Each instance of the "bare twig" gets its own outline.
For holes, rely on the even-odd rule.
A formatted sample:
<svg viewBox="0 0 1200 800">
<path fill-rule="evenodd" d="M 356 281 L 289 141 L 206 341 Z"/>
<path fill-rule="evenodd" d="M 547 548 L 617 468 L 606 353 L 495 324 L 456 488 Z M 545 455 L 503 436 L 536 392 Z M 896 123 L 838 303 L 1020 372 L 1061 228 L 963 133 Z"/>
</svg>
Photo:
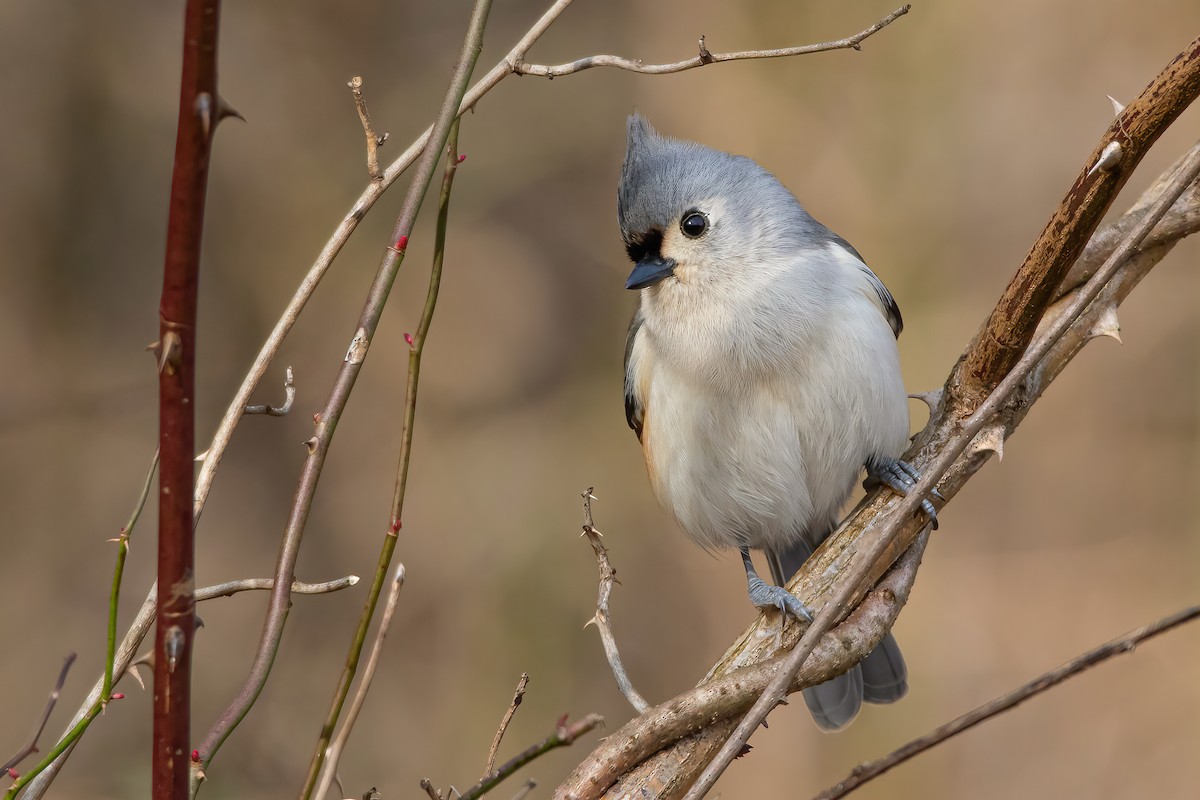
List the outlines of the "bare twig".
<svg viewBox="0 0 1200 800">
<path fill-rule="evenodd" d="M 101 700 L 102 705 L 107 703 L 110 697 L 113 683 L 113 663 L 116 646 L 116 632 L 120 593 L 125 563 L 129 549 L 129 542 L 134 528 L 140 518 L 153 483 L 153 477 L 159 462 L 159 449 L 156 448 L 140 494 L 126 525 L 121 528 L 119 536 L 113 539 L 119 546 L 110 595 L 107 625 L 107 644 Z"/>
<path fill-rule="evenodd" d="M 519 769 L 535 759 L 554 749 L 573 744 L 576 739 L 603 724 L 603 718 L 596 714 L 590 714 L 575 723 L 569 723 L 566 714 L 559 720 L 554 732 L 539 743 L 531 746 L 492 772 L 482 780 L 461 794 L 461 800 L 474 800 L 486 794 Z"/>
<path fill-rule="evenodd" d="M 0 774 L 9 772 L 28 756 L 38 751 L 38 741 L 45 728 L 63 687 L 71 666 L 76 658 L 76 653 L 72 652 L 65 657 L 58 677 L 45 705 L 37 727 L 30 740 L 7 761 L 0 768 Z"/>
<path fill-rule="evenodd" d="M 428 778 L 422 778 L 419 783 L 419 785 L 429 796 L 433 800 L 442 800 L 441 794 L 432 784 Z"/>
<path fill-rule="evenodd" d="M 483 775 L 485 778 L 492 773 L 497 753 L 505 733 L 523 699 L 529 680 L 529 673 L 522 673 L 514 693 L 513 698 L 500 723 L 490 747 Z"/>
<path fill-rule="evenodd" d="M 301 797 L 307 798 L 321 767 L 321 761 L 353 679 L 386 572 L 396 545 L 401 524 L 412 445 L 422 355 L 437 303 L 444 260 L 451 190 L 460 160 L 457 149 L 459 122 L 453 115 L 453 108 L 448 103 L 443 109 L 443 116 L 450 121 L 446 142 L 446 156 L 435 236 L 434 253 L 425 303 L 415 334 L 404 336 L 410 345 L 398 468 L 390 514 L 390 522 L 385 532 L 375 575 L 326 718 L 311 759 L 309 773 Z M 486 18 L 486 4 L 481 4 L 477 9 L 468 43 L 476 36 L 482 37 L 482 22 L 478 10 Z M 469 49 L 464 45 L 464 60 Z"/>
<path fill-rule="evenodd" d="M 258 578 L 256 579 L 241 579 L 198 589 L 195 594 L 198 603 L 218 598 L 231 596 L 244 591 L 271 591 L 274 587 L 274 578 Z M 311 595 L 332 593 L 356 585 L 361 579 L 353 574 L 333 580 L 319 583 L 308 583 L 293 581 L 290 590 L 292 594 Z"/>
<path fill-rule="evenodd" d="M 922 499 L 927 497 L 947 470 L 989 422 L 1053 345 L 1099 294 L 1118 269 L 1175 201 L 1200 174 L 1200 153 L 1194 153 L 1165 193 L 1078 294 L 1071 299 L 1061 315 L 1050 323 L 1043 337 L 1034 341 L 1013 368 L 974 413 L 960 424 L 958 433 L 949 439 L 928 465 L 919 464 L 923 476 L 866 540 L 866 551 L 843 578 L 839 576 L 840 587 L 788 656 L 777 675 L 685 796 L 684 800 L 699 800 L 709 791 L 722 772 L 741 751 L 746 741 L 774 707 L 784 700 L 795 675 L 820 638 L 836 621 L 870 579 L 876 565 L 904 525 L 918 509 Z"/>
<path fill-rule="evenodd" d="M 587 538 L 597 559 L 600 576 L 596 612 L 586 625 L 594 624 L 600 634 L 606 657 L 619 689 L 638 714 L 644 713 L 651 706 L 634 688 L 623 665 L 612 628 L 609 606 L 610 595 L 616 579 L 616 571 L 612 565 L 598 530 L 594 527 L 591 503 L 595 498 L 592 486 L 582 493 L 584 513 L 583 535 Z"/>
<path fill-rule="evenodd" d="M 598 67 L 609 67 L 636 73 L 657 75 L 675 73 L 715 63 L 744 60 L 798 56 L 843 49 L 861 50 L 861 43 L 908 12 L 912 6 L 904 5 L 869 27 L 851 36 L 834 41 L 786 48 L 719 53 L 713 53 L 708 50 L 704 37 L 700 37 L 698 54 L 691 58 L 676 62 L 659 64 L 645 64 L 640 60 L 608 55 L 596 55 L 557 65 L 528 64 L 522 61 L 515 63 L 513 69 L 517 74 L 539 76 L 551 79 Z"/>
<path fill-rule="evenodd" d="M 372 125 L 362 90 L 363 80 L 360 76 L 355 76 L 347 83 L 352 92 L 356 109 L 366 138 L 367 160 L 368 173 L 372 181 L 381 182 L 385 175 L 378 164 L 378 148 L 384 144 L 389 137 L 389 133 L 377 134 Z"/>
<path fill-rule="evenodd" d="M 285 400 L 281 406 L 273 406 L 269 404 L 247 405 L 244 410 L 244 414 L 248 415 L 261 414 L 272 416 L 284 416 L 289 413 L 295 401 L 296 393 L 293 370 L 289 365 L 285 373 Z"/>
<path fill-rule="evenodd" d="M 381 655 L 383 646 L 398 602 L 398 598 L 405 579 L 405 569 L 402 563 L 397 566 L 368 660 L 358 690 L 353 699 L 342 727 L 330 745 L 322 778 L 315 793 L 315 797 L 323 798 L 330 787 L 336 774 L 341 755 L 352 731 L 371 686 Z"/>
<path fill-rule="evenodd" d="M 1004 712 L 1082 672 L 1115 656 L 1132 652 L 1138 644 L 1200 617 L 1200 606 L 1193 606 L 1159 620 L 1100 646 L 1069 661 L 1005 695 L 994 699 L 919 738 L 915 739 L 882 758 L 856 766 L 847 778 L 818 795 L 816 800 L 837 800 L 896 766 L 992 717 Z"/>
</svg>

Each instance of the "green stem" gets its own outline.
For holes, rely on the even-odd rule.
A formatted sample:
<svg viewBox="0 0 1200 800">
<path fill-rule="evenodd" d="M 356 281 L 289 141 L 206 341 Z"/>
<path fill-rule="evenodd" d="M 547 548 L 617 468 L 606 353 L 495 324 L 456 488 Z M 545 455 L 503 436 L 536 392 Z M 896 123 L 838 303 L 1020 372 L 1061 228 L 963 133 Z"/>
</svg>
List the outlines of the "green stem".
<svg viewBox="0 0 1200 800">
<path fill-rule="evenodd" d="M 51 764 L 80 738 L 92 721 L 103 709 L 103 703 L 99 699 L 89 710 L 85 716 L 80 719 L 41 761 L 18 779 L 4 795 L 4 800 L 14 800 L 22 788 Z"/>
<path fill-rule="evenodd" d="M 107 646 L 102 689 L 99 702 L 102 707 L 106 706 L 111 696 L 117 633 L 117 623 L 119 599 L 124 567 L 129 548 L 129 540 L 147 501 L 155 472 L 159 462 L 159 450 L 156 448 L 143 488 L 131 516 L 118 537 L 118 552 L 110 595 L 107 631 Z"/>
</svg>

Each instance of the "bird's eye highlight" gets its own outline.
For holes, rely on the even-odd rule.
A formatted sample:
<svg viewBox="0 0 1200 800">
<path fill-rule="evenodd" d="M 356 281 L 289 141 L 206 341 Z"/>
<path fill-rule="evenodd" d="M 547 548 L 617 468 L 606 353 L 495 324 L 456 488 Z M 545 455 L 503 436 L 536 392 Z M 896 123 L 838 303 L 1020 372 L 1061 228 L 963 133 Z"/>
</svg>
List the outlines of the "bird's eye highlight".
<svg viewBox="0 0 1200 800">
<path fill-rule="evenodd" d="M 685 214 L 680 224 L 681 231 L 686 236 L 690 238 L 697 238 L 703 235 L 707 230 L 709 225 L 709 221 L 706 215 L 698 211 L 693 211 Z"/>
</svg>

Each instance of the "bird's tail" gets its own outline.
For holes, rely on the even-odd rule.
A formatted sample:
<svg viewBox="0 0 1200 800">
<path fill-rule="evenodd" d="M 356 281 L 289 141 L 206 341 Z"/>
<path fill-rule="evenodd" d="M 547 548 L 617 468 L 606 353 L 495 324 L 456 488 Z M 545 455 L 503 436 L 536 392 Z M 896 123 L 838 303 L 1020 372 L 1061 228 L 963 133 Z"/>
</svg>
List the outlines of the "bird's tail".
<svg viewBox="0 0 1200 800">
<path fill-rule="evenodd" d="M 854 719 L 861 707 L 863 701 L 880 704 L 895 702 L 907 693 L 907 669 L 897 642 L 890 631 L 864 660 L 847 672 L 824 683 L 803 690 L 803 695 L 809 710 L 819 728 L 830 733 L 844 728 Z M 768 554 L 768 561 L 774 581 L 783 587 L 813 552 L 815 544 L 806 538 L 798 541 L 783 552 Z M 818 544 L 832 531 L 828 531 L 814 540 Z"/>
</svg>

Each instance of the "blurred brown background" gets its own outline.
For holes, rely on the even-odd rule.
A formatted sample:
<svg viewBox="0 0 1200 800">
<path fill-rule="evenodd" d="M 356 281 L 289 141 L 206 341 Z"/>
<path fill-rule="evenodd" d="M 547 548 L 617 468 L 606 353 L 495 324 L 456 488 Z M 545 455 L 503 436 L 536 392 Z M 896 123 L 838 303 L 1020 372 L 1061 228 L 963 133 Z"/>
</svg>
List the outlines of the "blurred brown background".
<svg viewBox="0 0 1200 800">
<path fill-rule="evenodd" d="M 664 131 L 756 157 L 861 251 L 898 297 L 908 323 L 900 348 L 911 391 L 938 386 L 1112 117 L 1106 93 L 1128 101 L 1200 30 L 1200 6 L 1191 0 L 1015 2 L 926 2 L 856 52 L 723 65 L 662 78 L 599 69 L 553 81 L 509 78 L 465 120 L 442 299 L 426 355 L 408 505 L 398 552 L 410 574 L 379 676 L 340 771 L 352 796 L 378 785 L 386 799 L 420 796 L 419 777 L 466 787 L 480 775 L 495 725 L 522 670 L 533 679 L 501 757 L 544 735 L 561 713 L 602 712 L 613 730 L 629 717 L 587 621 L 595 599 L 595 560 L 579 537 L 579 490 L 596 485 L 598 520 L 622 579 L 614 598 L 615 627 L 635 683 L 654 702 L 690 686 L 752 617 L 736 557 L 704 555 L 656 507 L 621 409 L 621 356 L 631 300 L 613 209 L 626 113 L 637 107 Z M 156 378 L 144 345 L 155 337 L 181 42 L 181 3 L 5 1 L 0 6 L 0 528 L 2 538 L 0 756 L 24 742 L 65 651 L 81 652 L 49 731 L 54 736 L 100 669 L 115 532 L 128 515 L 156 439 Z M 1198 242 L 1184 243 L 1156 270 L 1122 310 L 1124 348 L 1106 339 L 1084 351 L 1010 442 L 1004 463 L 991 463 L 946 511 L 898 630 L 912 673 L 912 694 L 898 706 L 867 709 L 845 734 L 820 736 L 800 707 L 781 709 L 718 786 L 723 798 L 807 797 L 851 768 L 1106 639 L 1197 600 L 1200 361 Z M 365 183 L 362 135 L 345 81 L 360 73 L 390 161 L 432 117 L 464 30 L 469 2 L 226 3 L 221 44 L 222 91 L 250 122 L 221 127 L 211 179 L 203 283 L 197 438 L 205 440 L 295 284 Z M 886 776 L 859 797 L 1193 797 L 1200 740 L 1200 632 L 1193 627 L 1140 648 Z M 245 419 L 225 460 L 199 532 L 200 583 L 269 574 L 311 423 L 343 354 L 403 191 L 391 191 L 352 239 L 286 345 L 259 397 L 278 400 L 284 364 L 295 366 L 300 398 L 291 417 Z M 396 463 L 406 346 L 424 294 L 433 215 L 427 208 L 322 479 L 298 570 L 308 581 L 371 572 L 384 529 Z M 554 63 L 602 51 L 662 62 L 690 56 L 702 32 L 715 52 L 841 38 L 889 12 L 888 2 L 576 2 L 533 51 L 531 60 Z M 364 585 L 331 597 L 297 597 L 272 682 L 212 768 L 205 798 L 292 797 L 298 789 L 366 590 Z M 65 798 L 126 798 L 148 794 L 149 696 L 126 680 L 127 698 L 96 723 L 50 795 Z M 194 713 L 197 740 L 242 681 L 258 635 L 266 596 L 242 595 L 203 606 Z M 497 2 L 478 74 L 495 64 L 547 3 Z M 1200 133 L 1200 113 L 1191 109 L 1158 144 L 1116 205 L 1120 210 Z M 154 507 L 136 532 L 122 599 L 123 626 L 152 580 Z M 542 798 L 597 740 L 594 736 L 529 768 Z"/>
</svg>

